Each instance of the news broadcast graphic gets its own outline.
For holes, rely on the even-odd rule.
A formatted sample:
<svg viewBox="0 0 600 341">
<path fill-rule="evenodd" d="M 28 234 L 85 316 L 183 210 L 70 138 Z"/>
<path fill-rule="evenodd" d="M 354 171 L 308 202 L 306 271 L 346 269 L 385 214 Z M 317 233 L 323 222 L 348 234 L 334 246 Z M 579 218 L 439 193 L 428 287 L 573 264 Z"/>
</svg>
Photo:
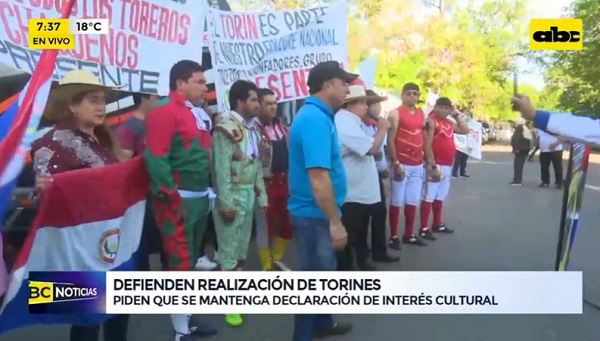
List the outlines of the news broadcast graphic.
<svg viewBox="0 0 600 341">
<path fill-rule="evenodd" d="M 555 267 L 556 271 L 566 271 L 568 267 L 570 255 L 572 250 L 577 230 L 585 185 L 591 147 L 580 143 L 575 143 L 571 146 L 564 191 L 560 226 Z"/>
<path fill-rule="evenodd" d="M 78 34 L 74 36 L 74 48 L 60 50 L 52 80 L 59 81 L 69 70 L 82 69 L 93 71 L 105 85 L 111 86 L 125 84 L 123 91 L 167 95 L 169 91 L 169 71 L 173 64 L 184 58 L 200 60 L 203 48 L 202 38 L 196 37 L 203 32 L 205 20 L 203 1 L 175 1 L 153 0 L 127 1 L 95 0 L 78 0 L 69 20 L 90 19 L 89 23 L 97 23 L 99 18 L 109 21 L 108 34 Z M 42 51 L 29 47 L 28 28 L 29 19 L 60 17 L 60 11 L 65 1 L 26 1 L 0 0 L 0 6 L 7 15 L 0 15 L 0 62 L 30 74 L 35 67 Z M 50 29 L 49 25 L 42 28 Z"/>
<path fill-rule="evenodd" d="M 106 312 L 112 314 L 223 314 L 231 313 L 252 314 L 582 314 L 582 272 L 283 272 L 245 272 L 107 272 L 106 295 Z"/>
<path fill-rule="evenodd" d="M 75 36 L 69 31 L 69 19 L 57 19 L 53 18 L 49 19 L 45 18 L 31 18 L 28 23 L 28 48 L 41 50 L 46 49 L 71 49 L 75 48 Z"/>
<path fill-rule="evenodd" d="M 219 110 L 224 111 L 228 110 L 227 94 L 231 84 L 240 79 L 251 80 L 262 88 L 269 88 L 275 92 L 279 101 L 290 101 L 308 97 L 306 78 L 311 68 L 318 63 L 330 60 L 338 61 L 344 65 L 348 65 L 347 42 L 347 22 L 346 15 L 348 6 L 346 0 L 340 0 L 328 6 L 319 6 L 314 8 L 260 12 L 236 12 L 224 11 L 205 5 L 206 17 L 208 29 L 208 42 L 211 53 Z"/>
<path fill-rule="evenodd" d="M 110 24 L 109 19 L 96 18 L 94 19 L 82 19 L 74 18 L 69 20 L 69 29 L 71 33 L 76 34 L 109 34 L 110 28 Z"/>
<path fill-rule="evenodd" d="M 33 314 L 101 314 L 105 313 L 105 287 L 106 281 L 105 272 L 93 272 L 73 271 L 71 272 L 30 272 L 29 277 L 29 295 L 28 300 L 29 312 Z"/>
</svg>

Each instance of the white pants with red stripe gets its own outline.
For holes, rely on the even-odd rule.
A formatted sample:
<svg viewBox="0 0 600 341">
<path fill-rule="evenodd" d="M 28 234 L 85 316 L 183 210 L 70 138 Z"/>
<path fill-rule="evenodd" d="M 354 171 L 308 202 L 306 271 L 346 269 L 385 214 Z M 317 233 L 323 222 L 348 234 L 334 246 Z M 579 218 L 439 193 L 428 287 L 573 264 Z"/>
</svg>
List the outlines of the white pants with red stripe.
<svg viewBox="0 0 600 341">
<path fill-rule="evenodd" d="M 431 203 L 435 200 L 444 201 L 448 195 L 450 187 L 450 183 L 452 174 L 452 166 L 439 166 L 442 173 L 442 176 L 440 182 L 426 182 L 425 197 L 424 201 Z"/>
<path fill-rule="evenodd" d="M 424 166 L 422 165 L 403 165 L 405 172 L 405 178 L 401 181 L 396 181 L 392 180 L 391 197 L 391 205 L 399 207 L 409 205 L 418 206 L 421 200 L 425 170 L 424 172 Z"/>
</svg>

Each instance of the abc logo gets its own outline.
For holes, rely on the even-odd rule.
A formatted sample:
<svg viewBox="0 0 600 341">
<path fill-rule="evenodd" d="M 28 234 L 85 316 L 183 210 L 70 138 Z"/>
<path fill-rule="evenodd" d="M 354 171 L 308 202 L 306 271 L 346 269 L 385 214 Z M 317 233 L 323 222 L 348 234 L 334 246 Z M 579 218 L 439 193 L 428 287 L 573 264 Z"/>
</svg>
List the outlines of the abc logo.
<svg viewBox="0 0 600 341">
<path fill-rule="evenodd" d="M 54 301 L 54 283 L 50 282 L 43 282 L 29 281 L 29 294 L 28 303 L 33 304 L 48 303 Z"/>
<path fill-rule="evenodd" d="M 581 50 L 583 45 L 582 28 L 582 19 L 532 19 L 530 25 L 530 46 L 532 50 Z"/>
</svg>

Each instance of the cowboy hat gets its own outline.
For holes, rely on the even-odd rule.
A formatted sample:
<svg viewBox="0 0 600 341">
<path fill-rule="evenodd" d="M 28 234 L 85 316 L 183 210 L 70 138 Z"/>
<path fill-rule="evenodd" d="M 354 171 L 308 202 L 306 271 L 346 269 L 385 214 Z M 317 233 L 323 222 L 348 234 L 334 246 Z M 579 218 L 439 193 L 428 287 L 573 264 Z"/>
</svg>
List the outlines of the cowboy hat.
<svg viewBox="0 0 600 341">
<path fill-rule="evenodd" d="M 48 102 L 43 114 L 43 116 L 51 122 L 55 123 L 62 120 L 68 112 L 68 107 L 71 101 L 75 96 L 92 91 L 103 91 L 107 92 L 107 97 L 111 98 L 118 97 L 117 90 L 124 87 L 126 85 L 106 86 L 90 71 L 84 70 L 71 70 L 51 89 Z"/>
<path fill-rule="evenodd" d="M 65 74 L 63 78 L 59 81 L 57 86 L 52 90 L 50 95 L 55 98 L 64 99 L 70 99 L 76 95 L 86 92 L 100 90 L 104 90 L 110 92 L 118 90 L 126 86 L 127 85 L 104 86 L 99 78 L 94 75 L 91 71 L 85 70 L 72 70 Z"/>
<path fill-rule="evenodd" d="M 372 97 L 372 99 L 368 100 L 368 105 L 370 105 L 382 102 L 387 100 L 389 98 L 385 96 L 379 96 L 375 91 L 368 89 L 367 88 L 366 93 L 367 95 Z"/>
<path fill-rule="evenodd" d="M 343 103 L 347 103 L 352 101 L 361 100 L 367 100 L 367 102 L 371 101 L 377 98 L 379 96 L 370 96 L 368 95 L 364 86 L 357 84 L 351 84 L 353 85 L 349 85 L 348 90 L 349 88 L 349 93 Z"/>
</svg>

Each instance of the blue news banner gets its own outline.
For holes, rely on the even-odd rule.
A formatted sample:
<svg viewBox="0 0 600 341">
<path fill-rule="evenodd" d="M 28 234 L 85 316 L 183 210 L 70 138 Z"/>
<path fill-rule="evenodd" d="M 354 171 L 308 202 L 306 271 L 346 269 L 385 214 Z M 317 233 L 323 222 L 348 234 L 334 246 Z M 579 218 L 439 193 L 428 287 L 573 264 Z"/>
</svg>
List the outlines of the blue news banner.
<svg viewBox="0 0 600 341">
<path fill-rule="evenodd" d="M 106 286 L 106 272 L 29 272 L 29 289 L 28 306 L 30 314 L 105 314 Z"/>
</svg>

